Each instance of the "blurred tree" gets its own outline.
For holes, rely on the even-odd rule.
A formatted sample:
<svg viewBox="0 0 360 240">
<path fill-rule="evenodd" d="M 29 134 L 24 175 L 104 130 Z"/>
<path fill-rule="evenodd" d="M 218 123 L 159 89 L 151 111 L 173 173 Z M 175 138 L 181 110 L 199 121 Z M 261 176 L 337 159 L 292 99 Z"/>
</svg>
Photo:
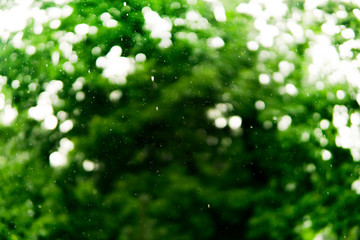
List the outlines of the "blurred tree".
<svg viewBox="0 0 360 240">
<path fill-rule="evenodd" d="M 118 239 L 125 240 L 180 239 L 358 239 L 359 168 L 355 161 L 360 160 L 359 133 L 358 53 L 359 6 L 355 1 L 334 1 L 315 3 L 308 1 L 270 1 L 260 0 L 243 3 L 228 1 L 187 1 L 143 0 L 102 2 L 85 0 L 58 1 L 36 1 L 31 4 L 10 8 L 11 2 L 4 3 L 2 14 L 9 16 L 22 9 L 27 9 L 12 28 L 0 28 L 1 45 L 0 62 L 1 179 L 0 236 L 5 239 Z"/>
</svg>

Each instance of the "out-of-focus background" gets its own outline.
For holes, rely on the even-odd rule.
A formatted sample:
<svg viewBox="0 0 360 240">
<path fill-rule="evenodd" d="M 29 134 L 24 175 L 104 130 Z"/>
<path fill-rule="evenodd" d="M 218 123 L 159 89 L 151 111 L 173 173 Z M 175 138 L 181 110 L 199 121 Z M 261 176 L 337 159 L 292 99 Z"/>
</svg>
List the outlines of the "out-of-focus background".
<svg viewBox="0 0 360 240">
<path fill-rule="evenodd" d="M 278 240 L 287 239 L 314 240 L 359 239 L 360 215 L 360 91 L 360 39 L 360 0 L 253 0 L 247 1 L 235 0 L 132 0 L 128 1 L 68 0 L 0 0 L 0 239 L 15 239 L 183 240 Z"/>
</svg>

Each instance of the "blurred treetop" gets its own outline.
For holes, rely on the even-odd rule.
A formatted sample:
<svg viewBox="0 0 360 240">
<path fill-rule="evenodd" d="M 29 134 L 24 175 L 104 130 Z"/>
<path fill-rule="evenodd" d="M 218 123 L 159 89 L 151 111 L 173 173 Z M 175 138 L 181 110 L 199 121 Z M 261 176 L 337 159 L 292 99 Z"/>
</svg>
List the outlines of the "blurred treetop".
<svg viewBox="0 0 360 240">
<path fill-rule="evenodd" d="M 359 54 L 360 2 L 356 0 L 291 1 L 281 0 L 252 0 L 248 1 L 214 0 L 155 0 L 107 1 L 83 0 L 0 1 L 0 179 L 0 239 L 109 239 L 126 240 L 277 239 L 359 239 L 360 149 L 360 59 Z"/>
</svg>

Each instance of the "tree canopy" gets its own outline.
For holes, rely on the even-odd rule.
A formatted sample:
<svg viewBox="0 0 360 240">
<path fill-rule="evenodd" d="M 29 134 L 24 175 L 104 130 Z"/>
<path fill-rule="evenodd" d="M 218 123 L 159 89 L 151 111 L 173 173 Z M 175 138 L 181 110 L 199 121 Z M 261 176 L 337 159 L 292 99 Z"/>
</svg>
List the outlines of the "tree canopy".
<svg viewBox="0 0 360 240">
<path fill-rule="evenodd" d="M 217 0 L 137 0 L 125 1 L 65 0 L 9 1 L 0 2 L 0 180 L 0 235 L 2 239 L 108 239 L 125 240 L 286 239 L 359 239 L 360 162 L 360 54 L 360 2 L 355 0 L 327 0 L 321 1 L 253 0 L 247 1 Z"/>
</svg>

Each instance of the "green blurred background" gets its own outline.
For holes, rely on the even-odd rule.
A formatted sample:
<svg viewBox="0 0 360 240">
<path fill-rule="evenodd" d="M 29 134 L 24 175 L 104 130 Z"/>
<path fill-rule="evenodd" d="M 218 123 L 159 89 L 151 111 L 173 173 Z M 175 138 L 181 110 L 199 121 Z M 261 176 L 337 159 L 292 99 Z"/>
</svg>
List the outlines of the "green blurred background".
<svg viewBox="0 0 360 240">
<path fill-rule="evenodd" d="M 159 0 L 99 1 L 91 0 L 5 1 L 0 4 L 0 239 L 103 239 L 126 240 L 229 240 L 299 239 L 306 240 L 360 239 L 360 165 L 360 109 L 360 57 L 359 52 L 360 2 L 353 0 L 306 1 L 258 0 L 244 1 L 222 0 Z"/>
</svg>

